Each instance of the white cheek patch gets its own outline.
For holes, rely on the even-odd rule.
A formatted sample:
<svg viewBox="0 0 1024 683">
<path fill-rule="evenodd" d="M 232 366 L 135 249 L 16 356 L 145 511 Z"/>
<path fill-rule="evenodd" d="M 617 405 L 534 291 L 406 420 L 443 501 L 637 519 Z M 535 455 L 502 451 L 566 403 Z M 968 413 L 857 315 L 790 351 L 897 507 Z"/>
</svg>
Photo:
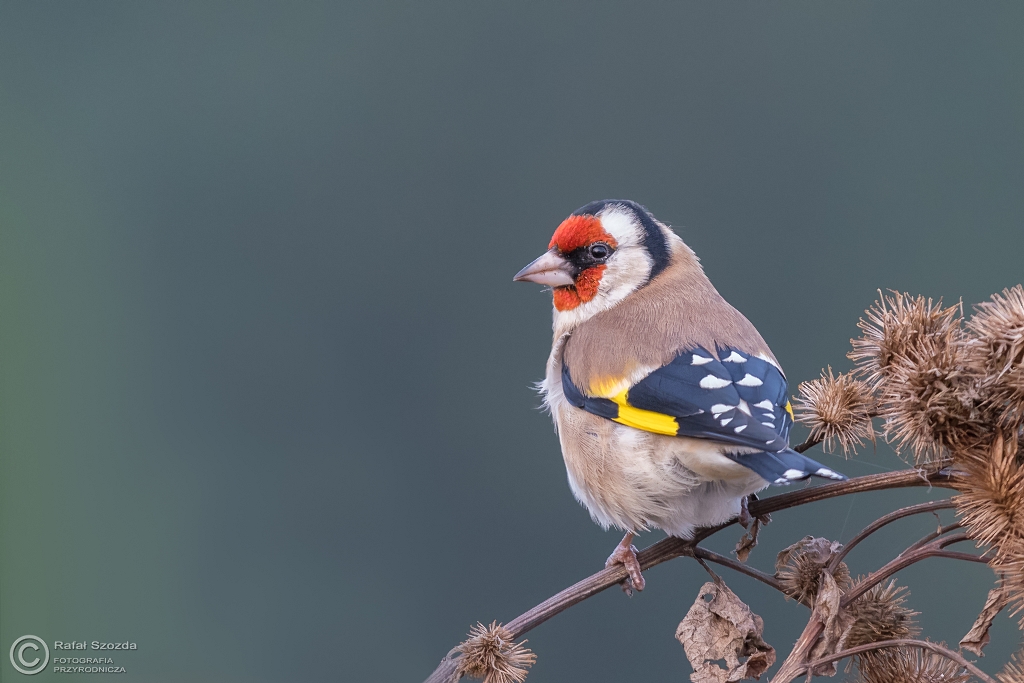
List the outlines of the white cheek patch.
<svg viewBox="0 0 1024 683">
<path fill-rule="evenodd" d="M 610 308 L 641 287 L 648 279 L 654 262 L 643 248 L 635 246 L 622 247 L 621 243 L 608 260 L 605 268 L 601 275 L 597 296 L 585 304 L 588 308 L 589 316 Z"/>
<path fill-rule="evenodd" d="M 631 214 L 620 208 L 612 205 L 601 212 L 598 216 L 605 231 L 613 237 L 620 247 L 639 246 L 642 242 L 642 234 L 640 229 L 636 224 Z"/>
</svg>

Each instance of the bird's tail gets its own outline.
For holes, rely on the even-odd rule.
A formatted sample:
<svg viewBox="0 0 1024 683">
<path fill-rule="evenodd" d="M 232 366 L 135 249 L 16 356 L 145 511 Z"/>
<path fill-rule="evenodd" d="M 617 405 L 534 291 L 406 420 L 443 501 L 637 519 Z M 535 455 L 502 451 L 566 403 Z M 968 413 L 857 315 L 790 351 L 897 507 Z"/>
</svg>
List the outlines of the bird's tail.
<svg viewBox="0 0 1024 683">
<path fill-rule="evenodd" d="M 752 470 L 770 483 L 782 485 L 816 476 L 832 480 L 847 480 L 846 476 L 822 465 L 816 461 L 790 449 L 774 453 L 763 452 L 728 456 L 738 463 Z"/>
</svg>

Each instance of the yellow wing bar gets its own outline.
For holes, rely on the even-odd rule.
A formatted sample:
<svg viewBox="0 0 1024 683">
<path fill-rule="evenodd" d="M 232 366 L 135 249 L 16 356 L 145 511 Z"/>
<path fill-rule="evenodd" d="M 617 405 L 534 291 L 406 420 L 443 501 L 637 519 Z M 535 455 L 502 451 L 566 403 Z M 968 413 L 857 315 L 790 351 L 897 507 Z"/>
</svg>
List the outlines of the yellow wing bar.
<svg viewBox="0 0 1024 683">
<path fill-rule="evenodd" d="M 618 405 L 618 416 L 612 419 L 624 425 L 654 433 L 672 436 L 677 436 L 679 425 L 675 417 L 652 411 L 636 408 L 628 404 L 627 397 L 628 389 L 624 389 L 609 399 Z"/>
</svg>

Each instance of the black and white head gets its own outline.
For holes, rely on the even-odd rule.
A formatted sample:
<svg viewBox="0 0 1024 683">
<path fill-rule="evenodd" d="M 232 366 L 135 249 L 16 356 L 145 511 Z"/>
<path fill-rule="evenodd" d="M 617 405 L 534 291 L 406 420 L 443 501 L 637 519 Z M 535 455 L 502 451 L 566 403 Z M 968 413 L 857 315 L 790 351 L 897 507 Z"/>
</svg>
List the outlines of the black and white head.
<svg viewBox="0 0 1024 683">
<path fill-rule="evenodd" d="M 571 326 L 612 307 L 656 277 L 669 266 L 673 254 L 680 247 L 685 247 L 679 237 L 641 205 L 629 200 L 603 200 L 590 203 L 575 211 L 558 226 L 550 242 L 548 251 L 517 273 L 513 280 L 534 282 L 552 287 L 557 327 L 564 322 Z"/>
</svg>

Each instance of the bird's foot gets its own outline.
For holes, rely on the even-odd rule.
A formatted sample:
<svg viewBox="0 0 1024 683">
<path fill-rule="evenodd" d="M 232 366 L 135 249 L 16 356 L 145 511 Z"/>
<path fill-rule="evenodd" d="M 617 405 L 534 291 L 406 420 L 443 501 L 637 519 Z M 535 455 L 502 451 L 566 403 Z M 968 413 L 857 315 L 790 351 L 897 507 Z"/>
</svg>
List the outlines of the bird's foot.
<svg viewBox="0 0 1024 683">
<path fill-rule="evenodd" d="M 753 519 L 749 511 L 749 504 L 751 496 L 743 496 L 741 500 L 740 512 L 738 518 L 738 522 L 744 529 L 749 530 L 752 523 Z M 756 494 L 754 498 L 756 501 Z"/>
<path fill-rule="evenodd" d="M 622 564 L 628 573 L 628 577 L 620 584 L 623 590 L 628 596 L 632 595 L 633 590 L 642 591 L 645 586 L 645 581 L 642 575 L 640 564 L 637 558 L 637 548 L 630 544 L 634 533 L 627 533 L 606 561 L 605 566 L 609 567 L 615 564 Z"/>
<path fill-rule="evenodd" d="M 751 526 L 754 521 L 758 521 L 762 525 L 766 525 L 771 522 L 771 516 L 767 512 L 757 516 L 756 520 L 749 510 L 750 503 L 760 500 L 757 494 L 753 493 L 746 496 L 741 499 L 740 513 L 737 519 L 738 523 L 747 531 L 751 531 Z"/>
</svg>

